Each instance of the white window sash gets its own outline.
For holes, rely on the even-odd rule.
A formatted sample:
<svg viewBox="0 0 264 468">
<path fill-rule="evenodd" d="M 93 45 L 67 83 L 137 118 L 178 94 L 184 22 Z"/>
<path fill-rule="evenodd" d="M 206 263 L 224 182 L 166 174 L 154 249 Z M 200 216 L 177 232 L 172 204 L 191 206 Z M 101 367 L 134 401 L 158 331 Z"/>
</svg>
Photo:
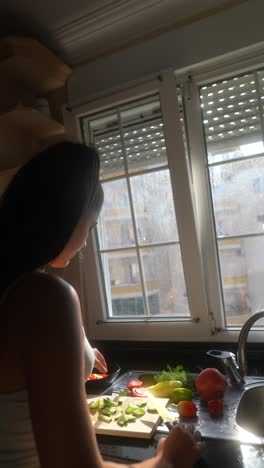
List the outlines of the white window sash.
<svg viewBox="0 0 264 468">
<path fill-rule="evenodd" d="M 237 342 L 241 327 L 233 327 L 225 328 L 225 319 L 223 306 L 221 284 L 216 241 L 213 222 L 213 208 L 208 173 L 206 168 L 207 164 L 206 147 L 202 117 L 202 111 L 200 106 L 199 87 L 223 79 L 241 74 L 258 70 L 264 67 L 264 56 L 262 55 L 240 56 L 237 63 L 228 58 L 226 62 L 222 59 L 213 65 L 200 67 L 191 74 L 186 70 L 175 74 L 183 89 L 184 97 L 185 114 L 188 136 L 189 152 L 195 196 L 195 203 L 198 231 L 198 235 L 202 256 L 208 306 L 210 319 L 215 325 L 215 335 L 210 338 L 210 342 Z M 263 328 L 251 330 L 248 338 L 248 342 L 263 342 Z"/>
<path fill-rule="evenodd" d="M 217 329 L 224 329 L 224 314 L 221 297 L 220 274 L 218 268 L 217 248 L 215 240 L 213 225 L 213 214 L 211 200 L 210 188 L 206 166 L 206 148 L 204 138 L 201 108 L 200 107 L 199 90 L 197 85 L 193 81 L 188 81 L 184 89 L 185 117 L 188 130 L 188 139 L 194 189 L 198 231 L 199 240 L 201 248 L 204 273 L 209 314 Z"/>
</svg>

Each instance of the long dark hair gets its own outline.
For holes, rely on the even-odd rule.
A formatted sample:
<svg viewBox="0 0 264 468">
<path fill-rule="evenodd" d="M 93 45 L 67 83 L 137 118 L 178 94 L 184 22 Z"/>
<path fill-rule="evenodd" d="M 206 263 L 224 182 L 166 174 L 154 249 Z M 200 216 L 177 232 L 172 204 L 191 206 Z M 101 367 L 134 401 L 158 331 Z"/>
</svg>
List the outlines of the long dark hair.
<svg viewBox="0 0 264 468">
<path fill-rule="evenodd" d="M 99 158 L 95 149 L 79 143 L 67 142 L 62 142 L 51 146 L 40 153 L 21 168 L 16 174 L 1 197 L 0 204 L 0 291 L 2 291 L 20 276 L 44 266 L 53 261 L 63 249 L 69 240 L 78 222 L 85 207 L 93 209 L 96 204 L 96 194 L 101 190 L 99 182 Z"/>
</svg>

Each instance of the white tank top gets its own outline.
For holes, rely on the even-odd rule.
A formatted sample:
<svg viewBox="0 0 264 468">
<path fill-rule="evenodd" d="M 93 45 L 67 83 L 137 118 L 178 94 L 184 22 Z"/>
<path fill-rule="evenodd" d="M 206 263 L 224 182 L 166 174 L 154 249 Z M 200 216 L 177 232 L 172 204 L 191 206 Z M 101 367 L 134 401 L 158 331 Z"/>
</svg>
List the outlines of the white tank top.
<svg viewBox="0 0 264 468">
<path fill-rule="evenodd" d="M 40 468 L 40 465 L 33 432 L 31 420 L 29 412 L 28 396 L 26 390 L 22 390 L 16 392 L 0 394 L 0 468 Z"/>
</svg>

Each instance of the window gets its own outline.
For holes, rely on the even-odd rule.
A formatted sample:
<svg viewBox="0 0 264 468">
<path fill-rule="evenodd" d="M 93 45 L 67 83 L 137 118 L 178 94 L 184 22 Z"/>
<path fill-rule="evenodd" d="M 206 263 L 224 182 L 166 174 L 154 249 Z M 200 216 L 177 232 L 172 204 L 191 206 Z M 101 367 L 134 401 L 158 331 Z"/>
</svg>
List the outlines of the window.
<svg viewBox="0 0 264 468">
<path fill-rule="evenodd" d="M 98 249 L 103 275 L 107 304 L 108 318 L 132 318 L 179 317 L 190 317 L 184 274 L 169 171 L 163 122 L 161 112 L 159 96 L 155 95 L 82 119 L 82 127 L 85 140 L 93 143 L 98 148 L 101 159 L 101 178 L 105 195 L 105 201 L 98 227 Z"/>
<path fill-rule="evenodd" d="M 187 142 L 183 137 L 183 119 L 180 98 L 173 73 L 163 74 L 163 79 L 144 84 L 111 97 L 102 99 L 75 111 L 83 141 L 94 144 L 99 150 L 101 161 L 101 179 L 105 195 L 105 201 L 96 231 L 88 243 L 89 257 L 82 259 L 82 300 L 85 310 L 91 310 L 85 315 L 86 325 L 90 335 L 98 339 L 127 339 L 152 340 L 191 339 L 195 334 L 205 338 L 209 336 L 210 328 L 195 219 L 190 179 L 186 154 Z"/>
<path fill-rule="evenodd" d="M 264 272 L 264 256 L 263 252 L 264 242 L 264 194 L 263 182 L 264 156 L 263 135 L 264 71 L 253 71 L 202 84 L 191 84 L 194 98 L 192 105 L 186 105 L 188 134 L 192 148 L 192 163 L 196 169 L 205 166 L 204 185 L 207 189 L 201 187 L 201 174 L 196 176 L 196 190 L 203 194 L 197 202 L 198 210 L 202 199 L 207 202 L 207 214 L 202 214 L 201 218 L 206 226 L 202 235 L 207 236 L 208 254 L 204 262 L 208 280 L 213 293 L 208 290 L 208 300 L 214 316 L 221 328 L 242 326 L 248 317 L 264 306 L 263 284 Z M 189 115 L 195 108 L 196 118 Z M 202 129 L 198 128 L 199 113 Z M 210 235 L 213 240 L 210 244 Z M 193 148 L 199 146 L 200 150 Z"/>
<path fill-rule="evenodd" d="M 185 78 L 176 86 L 175 75 L 170 71 L 165 73 L 162 80 L 143 92 L 135 90 L 92 104 L 90 109 L 78 116 L 84 141 L 96 144 L 101 154 L 101 178 L 105 194 L 105 201 L 97 231 L 96 241 L 97 263 L 101 284 L 99 293 L 92 292 L 88 299 L 89 304 L 97 297 L 93 305 L 95 312 L 93 333 L 95 337 L 104 339 L 109 337 L 125 339 L 234 340 L 246 319 L 264 305 L 264 290 L 262 286 L 264 275 L 264 151 L 263 143 L 264 125 L 264 71 L 256 70 L 233 75 L 221 79 Z M 99 312 L 99 297 L 104 299 L 105 308 Z M 90 271 L 85 284 L 92 279 Z"/>
<path fill-rule="evenodd" d="M 263 287 L 264 270 L 262 254 L 264 245 L 264 233 L 262 219 L 264 203 L 262 184 L 264 165 L 263 126 L 263 105 L 264 95 L 263 91 L 264 75 L 262 71 L 238 76 L 205 86 L 200 88 L 200 94 L 206 140 L 208 167 L 212 196 L 224 302 L 226 325 L 242 325 L 251 313 L 263 307 L 264 302 Z"/>
</svg>

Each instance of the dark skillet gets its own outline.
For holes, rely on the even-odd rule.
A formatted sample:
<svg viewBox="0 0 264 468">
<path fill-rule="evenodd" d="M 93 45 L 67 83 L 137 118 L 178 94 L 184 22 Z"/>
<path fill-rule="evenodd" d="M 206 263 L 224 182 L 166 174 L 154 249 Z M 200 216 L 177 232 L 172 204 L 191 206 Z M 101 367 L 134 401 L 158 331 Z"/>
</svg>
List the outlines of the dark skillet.
<svg viewBox="0 0 264 468">
<path fill-rule="evenodd" d="M 97 380 L 90 380 L 86 381 L 85 385 L 87 394 L 91 394 L 89 395 L 100 393 L 113 383 L 120 373 L 121 369 L 119 365 L 117 363 L 113 362 L 108 362 L 108 373 L 107 371 L 108 376 Z M 96 369 L 93 369 L 93 373 L 100 374 Z"/>
</svg>

